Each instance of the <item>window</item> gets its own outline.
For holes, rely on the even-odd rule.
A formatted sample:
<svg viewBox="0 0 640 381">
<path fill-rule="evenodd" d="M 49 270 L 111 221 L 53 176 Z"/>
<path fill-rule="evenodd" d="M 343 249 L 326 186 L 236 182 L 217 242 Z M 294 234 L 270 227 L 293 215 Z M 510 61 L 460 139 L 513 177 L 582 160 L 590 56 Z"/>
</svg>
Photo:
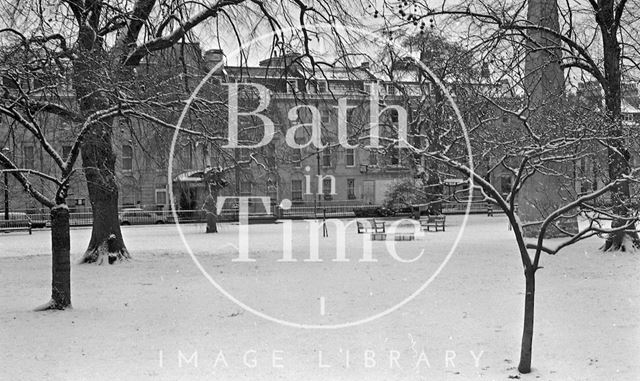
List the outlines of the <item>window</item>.
<svg viewBox="0 0 640 381">
<path fill-rule="evenodd" d="M 370 151 L 369 154 L 369 165 L 373 166 L 377 166 L 378 164 L 377 152 L 375 151 Z"/>
<path fill-rule="evenodd" d="M 580 184 L 580 193 L 583 194 L 588 193 L 591 189 L 590 182 L 588 181 L 581 181 Z"/>
<path fill-rule="evenodd" d="M 322 152 L 322 166 L 325 167 L 330 167 L 331 165 L 331 153 L 329 148 L 327 146 Z"/>
<path fill-rule="evenodd" d="M 392 109 L 388 112 L 390 112 L 390 118 L 392 123 L 398 123 L 398 112 L 396 109 Z"/>
<path fill-rule="evenodd" d="M 131 177 L 127 177 L 122 180 L 122 184 L 120 190 L 120 194 L 123 206 L 134 206 L 137 200 L 136 193 L 136 189 L 135 180 Z"/>
<path fill-rule="evenodd" d="M 25 168 L 34 168 L 35 162 L 34 147 L 32 146 L 24 146 L 23 148 L 23 152 L 24 158 L 23 163 Z"/>
<path fill-rule="evenodd" d="M 318 81 L 317 85 L 317 89 L 318 93 L 326 93 L 327 91 L 327 82 L 325 81 Z"/>
<path fill-rule="evenodd" d="M 388 95 L 395 95 L 396 93 L 396 88 L 394 84 L 385 84 L 386 92 Z"/>
<path fill-rule="evenodd" d="M 332 194 L 333 182 L 333 178 L 332 176 L 328 176 L 322 180 L 322 185 L 323 189 L 324 200 L 332 200 L 333 198 Z"/>
<path fill-rule="evenodd" d="M 504 194 L 508 194 L 511 190 L 512 183 L 511 176 L 509 175 L 501 175 L 500 180 L 500 185 L 501 193 Z"/>
<path fill-rule="evenodd" d="M 395 165 L 396 166 L 400 165 L 400 148 L 394 147 L 392 147 L 390 151 L 391 157 L 391 165 Z"/>
<path fill-rule="evenodd" d="M 347 197 L 349 200 L 353 200 L 356 199 L 355 190 L 355 179 L 347 179 Z"/>
<path fill-rule="evenodd" d="M 579 175 L 581 176 L 585 176 L 587 173 L 587 159 L 583 157 L 579 161 L 579 167 L 580 171 Z"/>
<path fill-rule="evenodd" d="M 321 112 L 321 122 L 324 124 L 328 124 L 330 121 L 330 117 L 329 110 L 325 109 L 322 109 Z"/>
<path fill-rule="evenodd" d="M 167 193 L 165 188 L 159 188 L 155 190 L 155 204 L 158 205 L 165 205 L 167 202 Z"/>
<path fill-rule="evenodd" d="M 295 201 L 301 201 L 302 199 L 302 180 L 292 180 L 292 200 Z"/>
<path fill-rule="evenodd" d="M 242 181 L 241 183 L 240 192 L 240 196 L 251 196 L 252 194 L 252 183 L 248 181 Z"/>
<path fill-rule="evenodd" d="M 69 155 L 71 151 L 71 146 L 66 145 L 62 147 L 62 151 L 63 159 L 66 159 Z"/>
<path fill-rule="evenodd" d="M 270 202 L 273 203 L 277 202 L 278 198 L 278 188 L 276 182 L 271 178 L 270 177 L 267 181 L 267 194 L 270 199 Z"/>
<path fill-rule="evenodd" d="M 292 159 L 292 164 L 294 167 L 299 168 L 301 167 L 302 159 L 302 151 L 299 149 L 294 149 Z"/>
<path fill-rule="evenodd" d="M 246 148 L 240 148 L 239 151 L 238 161 L 249 161 L 250 159 L 250 153 L 248 149 Z"/>
<path fill-rule="evenodd" d="M 347 150 L 346 148 L 346 165 L 347 167 L 351 167 L 355 165 L 355 150 L 353 149 L 348 148 Z"/>
<path fill-rule="evenodd" d="M 123 145 L 122 148 L 122 169 L 125 171 L 130 171 L 132 170 L 132 166 L 133 152 L 132 147 L 129 145 Z"/>
<path fill-rule="evenodd" d="M 293 93 L 297 92 L 297 80 L 291 79 L 293 80 L 287 80 L 287 92 L 289 93 Z"/>
</svg>

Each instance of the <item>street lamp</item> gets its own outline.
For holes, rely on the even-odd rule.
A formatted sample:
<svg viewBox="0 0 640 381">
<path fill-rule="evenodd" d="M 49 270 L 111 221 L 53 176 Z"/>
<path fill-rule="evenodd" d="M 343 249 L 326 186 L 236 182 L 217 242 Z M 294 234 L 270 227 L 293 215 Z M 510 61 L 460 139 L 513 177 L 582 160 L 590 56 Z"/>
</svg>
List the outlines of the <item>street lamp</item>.
<svg viewBox="0 0 640 381">
<path fill-rule="evenodd" d="M 5 187 L 4 192 L 4 218 L 5 220 L 9 220 L 9 188 L 8 173 L 5 169 L 4 174 L 4 183 Z M 5 147 L 1 150 L 4 152 L 10 152 L 10 149 Z"/>
</svg>

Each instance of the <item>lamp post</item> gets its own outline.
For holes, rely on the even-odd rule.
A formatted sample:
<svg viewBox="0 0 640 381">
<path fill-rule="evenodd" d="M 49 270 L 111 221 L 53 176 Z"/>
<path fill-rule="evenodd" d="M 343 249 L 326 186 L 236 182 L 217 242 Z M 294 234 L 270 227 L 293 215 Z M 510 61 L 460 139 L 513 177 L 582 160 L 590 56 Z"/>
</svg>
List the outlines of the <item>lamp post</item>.
<svg viewBox="0 0 640 381">
<path fill-rule="evenodd" d="M 5 169 L 4 174 L 4 183 L 5 187 L 4 192 L 4 218 L 5 220 L 9 220 L 9 186 L 8 173 Z M 5 147 L 1 150 L 4 152 L 8 152 L 11 150 L 10 149 Z"/>
</svg>

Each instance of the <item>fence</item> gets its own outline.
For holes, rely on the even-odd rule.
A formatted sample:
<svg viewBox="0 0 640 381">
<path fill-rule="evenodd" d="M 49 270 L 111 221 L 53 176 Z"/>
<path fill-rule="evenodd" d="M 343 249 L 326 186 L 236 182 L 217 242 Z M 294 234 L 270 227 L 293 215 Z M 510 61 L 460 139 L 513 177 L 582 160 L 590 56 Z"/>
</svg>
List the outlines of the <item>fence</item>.
<svg viewBox="0 0 640 381">
<path fill-rule="evenodd" d="M 357 216 L 353 209 L 375 213 L 384 207 L 380 205 L 371 205 L 353 201 L 323 201 L 317 205 L 309 204 L 294 205 L 288 209 L 275 207 L 271 215 L 264 214 L 253 214 L 249 216 L 250 220 L 271 219 L 308 219 L 325 217 L 330 218 L 352 218 Z M 199 210 L 177 210 L 179 223 L 206 223 L 206 212 Z M 133 223 L 144 224 L 152 224 L 160 221 L 166 223 L 175 223 L 175 218 L 170 210 L 150 211 L 144 212 L 154 214 L 158 218 L 134 220 Z M 91 226 L 93 221 L 92 211 L 88 210 L 70 213 L 70 226 Z M 34 228 L 42 228 L 50 225 L 50 213 L 26 211 Z M 445 202 L 442 208 L 443 214 L 464 214 L 467 207 L 467 203 Z M 226 208 L 218 216 L 218 222 L 231 222 L 238 221 L 238 209 Z M 470 208 L 470 213 L 488 213 L 487 203 L 473 202 Z M 492 212 L 499 213 L 500 209 L 493 206 Z M 0 220 L 4 216 L 0 212 Z"/>
</svg>

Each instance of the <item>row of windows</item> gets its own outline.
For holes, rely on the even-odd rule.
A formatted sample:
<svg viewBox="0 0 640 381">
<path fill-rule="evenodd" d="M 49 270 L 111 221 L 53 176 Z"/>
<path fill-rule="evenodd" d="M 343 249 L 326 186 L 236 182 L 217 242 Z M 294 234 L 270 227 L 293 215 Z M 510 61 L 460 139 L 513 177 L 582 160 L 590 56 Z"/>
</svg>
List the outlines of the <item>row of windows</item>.
<svg viewBox="0 0 640 381">
<path fill-rule="evenodd" d="M 303 180 L 295 179 L 291 181 L 291 187 L 292 191 L 291 193 L 292 201 L 303 201 Z M 325 200 L 332 200 L 332 182 L 331 178 L 324 178 L 322 185 L 322 192 L 324 195 Z M 355 190 L 355 179 L 351 178 L 346 179 L 347 185 L 347 198 L 351 200 L 352 199 L 356 199 Z"/>
<path fill-rule="evenodd" d="M 356 165 L 355 160 L 355 149 L 346 148 L 345 151 L 345 167 L 353 167 Z M 322 167 L 332 167 L 332 157 L 330 149 L 327 148 L 322 151 L 321 158 L 321 163 Z M 302 150 L 293 150 L 292 162 L 295 167 L 300 168 L 303 160 Z M 390 165 L 400 165 L 400 154 L 398 149 L 392 151 L 390 159 Z M 379 164 L 378 159 L 378 152 L 374 151 L 369 151 L 369 160 L 368 164 L 371 166 L 376 166 Z"/>
</svg>

